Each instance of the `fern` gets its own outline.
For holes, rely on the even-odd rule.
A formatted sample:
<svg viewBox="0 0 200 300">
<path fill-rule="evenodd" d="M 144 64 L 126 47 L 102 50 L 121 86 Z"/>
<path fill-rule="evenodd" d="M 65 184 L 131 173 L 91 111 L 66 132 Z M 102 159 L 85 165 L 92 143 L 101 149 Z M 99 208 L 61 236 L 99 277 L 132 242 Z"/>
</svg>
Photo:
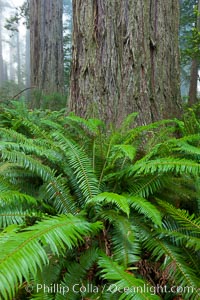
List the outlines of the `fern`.
<svg viewBox="0 0 200 300">
<path fill-rule="evenodd" d="M 186 229 L 193 232 L 193 233 L 197 233 L 200 234 L 200 218 L 196 218 L 194 214 L 190 215 L 189 214 L 188 212 L 180 209 L 175 208 L 174 206 L 170 204 L 160 200 L 158 200 L 159 205 L 165 209 L 165 213 L 170 215 L 171 216 L 182 226 Z"/>
<path fill-rule="evenodd" d="M 160 174 L 165 173 L 174 172 L 178 174 L 183 174 L 187 173 L 196 176 L 200 173 L 200 165 L 197 163 L 191 160 L 172 158 L 167 158 L 161 158 L 160 159 L 143 162 L 142 163 L 138 162 L 132 167 L 130 167 L 129 175 L 130 173 L 130 175 L 134 173 L 139 174 L 153 174 L 158 173 Z"/>
<path fill-rule="evenodd" d="M 9 205 L 17 203 L 28 203 L 33 206 L 34 205 L 38 204 L 37 203 L 36 199 L 30 196 L 19 192 L 15 190 L 9 190 L 11 191 L 7 191 L 1 192 L 0 197 L 0 207 L 2 206 Z"/>
<path fill-rule="evenodd" d="M 0 255 L 0 266 L 1 270 L 0 277 L 0 288 L 3 299 L 10 299 L 13 297 L 17 283 L 23 284 L 23 277 L 26 281 L 30 281 L 30 275 L 35 276 L 38 268 L 42 269 L 42 266 L 48 264 L 48 256 L 43 245 L 49 245 L 52 253 L 58 255 L 64 253 L 66 247 L 71 248 L 78 245 L 83 240 L 83 236 L 93 234 L 101 228 L 101 223 L 90 224 L 80 217 L 69 216 L 64 216 L 54 217 L 50 219 L 47 219 L 37 224 L 25 229 L 24 231 L 18 233 L 12 232 L 9 236 L 9 238 L 5 238 L 4 235 L 0 237 L 0 244 L 3 250 Z M 10 273 L 10 269 L 12 269 L 12 273 Z"/>
<path fill-rule="evenodd" d="M 132 264 L 136 263 L 140 258 L 141 251 L 139 242 L 136 236 L 135 231 L 136 230 L 129 220 L 128 220 L 124 217 L 116 214 L 109 211 L 105 213 L 105 218 L 113 216 L 112 217 L 113 230 L 111 230 L 111 240 L 112 244 L 111 245 L 113 253 L 113 256 L 114 260 L 122 265 L 126 268 Z"/>
<path fill-rule="evenodd" d="M 177 246 L 172 244 L 172 241 L 165 236 L 165 230 L 159 230 L 156 232 L 150 229 L 141 221 L 141 220 L 134 218 L 136 224 L 137 222 L 138 232 L 138 236 L 141 241 L 143 250 L 150 255 L 150 262 L 155 259 L 158 263 L 159 268 L 158 272 L 162 270 L 166 281 L 167 280 L 168 286 L 185 287 L 190 287 L 189 291 L 185 294 L 182 290 L 182 295 L 183 299 L 199 299 L 199 294 L 198 290 L 199 280 L 198 276 L 195 272 L 191 265 L 191 261 L 187 260 L 188 256 L 184 254 L 185 247 L 177 244 Z M 148 274 L 148 278 L 150 274 Z M 170 287 L 168 291 L 170 291 Z"/>
<path fill-rule="evenodd" d="M 161 227 L 162 221 L 161 215 L 158 209 L 152 204 L 148 201 L 147 202 L 144 198 L 136 197 L 130 197 L 129 196 L 128 201 L 131 207 L 138 211 L 140 213 L 144 214 L 146 217 L 151 219 L 153 223 Z"/>
<path fill-rule="evenodd" d="M 30 289 L 32 293 L 31 294 L 32 298 L 30 299 L 39 299 L 43 300 L 50 299 L 55 299 L 56 287 L 58 291 L 63 289 L 58 289 L 63 285 L 55 283 L 60 281 L 60 276 L 62 272 L 65 262 L 65 258 L 60 256 L 59 257 L 57 256 L 49 255 L 49 261 L 48 265 L 44 266 L 42 270 L 38 270 L 36 275 L 35 278 L 33 278 L 31 282 L 27 283 L 25 283 L 25 290 L 29 290 Z"/>
<path fill-rule="evenodd" d="M 97 260 L 99 256 L 99 255 L 98 251 L 94 248 L 92 248 L 85 251 L 74 263 L 68 262 L 67 267 L 67 271 L 62 282 L 62 286 L 66 286 L 68 287 L 67 298 L 71 300 L 80 299 L 83 294 L 79 289 L 83 286 L 93 285 L 89 281 L 88 277 L 90 277 L 90 269 L 92 273 L 92 269 Z M 64 295 L 57 293 L 55 299 L 58 300 L 62 300 L 66 299 L 66 294 Z M 89 292 L 90 291 L 86 292 L 85 291 L 85 296 L 87 296 Z"/>
<path fill-rule="evenodd" d="M 87 200 L 91 198 L 99 193 L 98 185 L 97 184 L 97 180 L 94 173 L 90 162 L 86 154 L 79 147 L 59 133 L 52 134 L 57 142 L 58 141 L 60 147 L 67 157 L 67 159 L 71 168 L 72 168 L 77 181 L 77 183 L 85 198 Z"/>
<path fill-rule="evenodd" d="M 139 266 L 146 263 L 151 268 L 158 266 L 156 271 L 160 280 L 164 278 L 169 286 L 182 285 L 198 287 L 199 266 L 199 212 L 198 208 L 199 196 L 199 134 L 197 128 L 189 135 L 186 129 L 187 125 L 181 120 L 165 120 L 143 126 L 133 128 L 133 122 L 137 114 L 129 115 L 119 129 L 106 129 L 104 123 L 96 119 L 87 120 L 73 115 L 66 116 L 65 112 L 35 111 L 28 111 L 25 106 L 16 104 L 14 110 L 10 109 L 1 112 L 0 145 L 1 156 L 0 169 L 0 225 L 4 227 L 10 224 L 0 235 L 0 244 L 3 250 L 0 259 L 2 270 L 0 274 L 1 298 L 12 299 L 17 289 L 17 298 L 47 299 L 43 292 L 36 293 L 35 289 L 28 296 L 23 289 L 30 283 L 49 282 L 72 286 L 75 282 L 85 285 L 91 282 L 100 289 L 94 294 L 89 292 L 74 294 L 48 294 L 48 299 L 59 300 L 69 298 L 78 300 L 82 297 L 90 299 L 160 299 L 155 295 L 141 289 L 144 285 L 150 287 L 155 294 L 155 286 L 151 287 L 146 280 L 154 282 L 153 272 L 146 276 Z M 183 299 L 199 299 L 198 290 L 193 294 L 181 294 Z M 174 130 L 179 130 L 180 138 L 173 137 Z M 108 289 L 111 283 L 116 289 L 116 293 Z M 99 249 L 107 253 L 108 257 L 103 254 L 99 257 Z M 165 295 L 161 293 L 161 297 L 171 297 L 170 293 Z M 106 290 L 101 289 L 105 282 Z M 178 207 L 172 206 L 169 201 Z M 82 216 L 83 211 L 87 212 Z"/>
<path fill-rule="evenodd" d="M 42 178 L 45 181 L 49 180 L 54 176 L 54 172 L 47 166 L 44 165 L 40 162 L 32 157 L 16 151 L 12 151 L 12 152 L 7 150 L 3 150 L 1 154 L 3 159 L 8 160 L 12 162 L 17 164 L 18 166 L 22 167 L 31 171 Z"/>
<path fill-rule="evenodd" d="M 128 203 L 127 198 L 121 195 L 120 195 L 113 193 L 112 193 L 105 192 L 98 195 L 87 201 L 87 205 L 93 205 L 101 203 L 103 203 L 107 204 L 112 203 L 114 204 L 128 216 L 130 211 Z"/>
<path fill-rule="evenodd" d="M 169 277 L 174 279 L 176 286 L 183 286 L 181 287 L 188 286 L 193 287 L 193 292 L 192 290 L 183 296 L 186 299 L 197 299 L 200 295 L 198 291 L 199 281 L 194 272 L 190 267 L 184 260 L 183 255 L 178 247 L 171 245 L 165 241 L 157 238 L 158 237 L 152 238 L 151 236 L 151 240 L 146 240 L 145 245 L 150 252 L 151 252 L 153 257 L 156 257 L 156 260 L 159 260 L 164 254 L 165 258 L 163 265 L 163 268 L 168 270 Z"/>
<path fill-rule="evenodd" d="M 168 176 L 161 174 L 152 174 L 154 175 L 149 174 L 145 176 L 133 176 L 135 177 L 129 179 L 128 184 L 128 190 L 131 194 L 135 196 L 137 195 L 144 198 L 148 198 L 150 195 L 154 194 L 166 186 L 169 180 Z"/>
<path fill-rule="evenodd" d="M 134 277 L 132 273 L 126 272 L 126 271 L 122 266 L 113 261 L 109 258 L 103 255 L 102 255 L 100 259 L 98 261 L 99 266 L 101 269 L 101 273 L 103 278 L 107 280 L 109 280 L 108 286 L 108 290 L 111 294 L 113 293 L 117 293 L 119 298 L 118 299 L 148 300 L 155 299 L 161 299 L 156 295 L 152 295 L 149 291 L 149 293 L 144 291 L 143 287 L 147 284 L 142 280 Z M 150 287 L 149 285 L 149 289 L 150 291 Z"/>
<path fill-rule="evenodd" d="M 76 214 L 77 210 L 76 205 L 74 202 L 73 198 L 70 193 L 69 189 L 65 184 L 60 176 L 59 177 L 55 177 L 43 187 L 44 191 L 44 195 L 45 201 L 46 201 L 52 204 L 56 209 L 58 213 L 69 213 Z"/>
<path fill-rule="evenodd" d="M 13 224 L 25 224 L 26 220 L 34 220 L 37 218 L 41 218 L 42 214 L 42 213 L 35 211 L 37 210 L 29 209 L 23 209 L 18 205 L 14 204 L 16 205 L 9 206 L 11 207 L 7 206 L 5 208 L 1 208 L 0 211 L 0 228 L 5 228 L 10 225 Z"/>
<path fill-rule="evenodd" d="M 197 160 L 199 160 L 200 156 L 200 149 L 197 147 L 190 144 L 186 142 L 180 141 L 178 141 L 177 144 L 177 146 L 174 150 L 181 153 L 186 154 L 187 154 L 191 157 Z"/>
</svg>

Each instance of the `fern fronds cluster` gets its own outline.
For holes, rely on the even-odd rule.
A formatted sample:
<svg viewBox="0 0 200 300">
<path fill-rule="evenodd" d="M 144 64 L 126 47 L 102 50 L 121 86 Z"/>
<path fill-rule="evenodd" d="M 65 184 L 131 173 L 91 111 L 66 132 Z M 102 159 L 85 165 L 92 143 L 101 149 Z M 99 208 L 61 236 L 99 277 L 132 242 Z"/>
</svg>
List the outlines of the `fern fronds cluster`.
<svg viewBox="0 0 200 300">
<path fill-rule="evenodd" d="M 91 299 L 174 299 L 175 295 L 187 299 L 199 300 L 200 227 L 199 206 L 199 197 L 200 149 L 198 128 L 190 134 L 186 122 L 177 120 L 166 120 L 134 128 L 135 113 L 127 117 L 119 129 L 109 129 L 101 120 L 95 119 L 88 120 L 72 115 L 66 116 L 64 112 L 30 111 L 18 103 L 15 109 L 8 108 L 1 112 L 0 143 L 1 160 L 0 165 L 0 253 L 0 297 L 7 300 L 17 297 L 25 299 Z M 38 284 L 43 287 L 55 285 L 69 287 L 65 295 L 55 289 L 49 289 L 48 295 L 41 289 L 37 289 Z M 171 290 L 173 286 L 192 287 L 185 293 L 179 288 Z M 93 290 L 83 289 L 89 285 L 93 285 Z M 174 137 L 178 130 L 179 138 Z M 29 284 L 33 288 L 29 292 Z M 161 286 L 160 290 L 154 287 Z"/>
</svg>

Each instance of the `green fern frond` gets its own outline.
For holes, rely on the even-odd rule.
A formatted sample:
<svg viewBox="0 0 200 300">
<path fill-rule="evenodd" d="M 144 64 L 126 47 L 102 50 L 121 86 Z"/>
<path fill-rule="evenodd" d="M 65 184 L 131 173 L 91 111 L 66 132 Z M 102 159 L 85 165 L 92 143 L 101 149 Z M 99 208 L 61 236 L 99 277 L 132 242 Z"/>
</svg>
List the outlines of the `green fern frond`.
<svg viewBox="0 0 200 300">
<path fill-rule="evenodd" d="M 146 125 L 138 126 L 132 129 L 128 130 L 127 134 L 126 132 L 123 138 L 123 142 L 126 144 L 129 144 L 136 140 L 140 138 L 141 135 L 145 136 L 144 135 L 144 133 L 146 133 L 154 131 L 156 129 L 157 129 L 163 125 L 168 124 L 173 124 L 177 121 L 173 120 L 162 120 Z"/>
<path fill-rule="evenodd" d="M 20 117 L 20 123 L 21 127 L 22 125 L 26 128 L 27 134 L 28 132 L 34 137 L 39 137 L 45 139 L 47 138 L 47 132 L 34 122 L 30 120 L 29 120 L 26 118 L 22 117 L 21 119 Z"/>
<path fill-rule="evenodd" d="M 91 198 L 99 193 L 98 182 L 95 175 L 90 161 L 84 151 L 74 143 L 67 139 L 61 134 L 57 132 L 53 134 L 53 136 L 58 143 L 59 146 L 63 152 L 64 152 L 68 162 L 74 173 L 77 183 L 78 186 L 86 200 L 90 199 Z"/>
<path fill-rule="evenodd" d="M 115 218 L 116 219 L 112 220 L 113 228 L 110 233 L 111 237 L 111 247 L 113 255 L 113 259 L 120 264 L 121 264 L 126 268 L 128 268 L 128 266 L 132 265 L 140 259 L 141 249 L 140 250 L 140 245 L 135 233 L 135 229 L 131 222 L 126 218 L 123 216 L 115 214 Z M 109 219 L 111 217 L 110 212 L 111 211 L 107 211 L 104 215 L 109 215 Z"/>
<path fill-rule="evenodd" d="M 164 175 L 156 174 L 153 175 L 150 174 L 143 176 L 135 176 L 126 181 L 128 181 L 128 190 L 131 194 L 135 196 L 139 196 L 144 198 L 148 198 L 151 195 L 157 192 L 166 185 L 169 179 L 168 176 Z"/>
<path fill-rule="evenodd" d="M 160 213 L 158 209 L 151 203 L 145 199 L 140 197 L 134 196 L 130 197 L 128 197 L 128 201 L 129 205 L 140 213 L 144 214 L 145 216 L 146 217 L 152 220 L 152 222 L 160 227 L 162 226 L 162 218 Z"/>
<path fill-rule="evenodd" d="M 46 290 L 47 292 L 44 293 L 44 292 L 39 291 L 35 294 L 31 294 L 31 296 L 30 300 L 55 300 L 55 296 L 53 295 L 49 292 L 48 293 L 48 286 L 46 286 Z M 45 289 L 45 285 L 44 284 L 43 289 Z M 49 291 L 51 287 L 49 284 Z M 38 287 L 40 287 L 39 285 Z M 30 288 L 31 290 L 31 287 Z"/>
<path fill-rule="evenodd" d="M 63 271 L 64 266 L 65 268 L 65 263 L 66 259 L 65 257 L 49 255 L 49 261 L 48 265 L 44 266 L 42 270 L 38 270 L 37 274 L 33 280 L 25 285 L 25 289 L 29 289 L 32 290 L 31 293 L 31 299 L 46 300 L 50 299 L 54 300 L 55 298 L 56 289 L 59 291 L 63 291 L 59 288 L 63 286 L 60 282 L 60 277 Z"/>
<path fill-rule="evenodd" d="M 12 298 L 15 292 L 15 287 L 18 283 L 22 284 L 24 277 L 27 282 L 30 281 L 30 276 L 36 276 L 37 270 L 38 268 L 42 269 L 42 266 L 48 264 L 48 256 L 45 250 L 44 246 L 49 245 L 53 254 L 58 255 L 64 253 L 66 247 L 71 248 L 78 245 L 83 240 L 83 236 L 93 234 L 103 227 L 99 222 L 91 224 L 84 220 L 84 218 L 79 216 L 75 217 L 71 215 L 65 216 L 54 217 L 45 220 L 37 224 L 27 228 L 23 231 L 18 233 L 12 232 L 10 234 L 0 236 L 0 246 L 3 251 L 0 251 L 0 267 L 1 271 L 0 276 L 0 289 L 2 297 L 6 300 Z M 12 268 L 12 274 L 10 271 Z"/>
<path fill-rule="evenodd" d="M 99 256 L 99 255 L 98 251 L 94 248 L 92 248 L 87 250 L 79 257 L 77 262 L 70 263 L 70 261 L 67 265 L 67 271 L 62 282 L 62 286 L 66 286 L 70 289 L 67 293 L 67 298 L 71 300 L 76 300 L 80 299 L 83 294 L 81 291 L 78 291 L 83 285 L 86 286 L 89 284 L 91 285 L 88 280 L 89 272 L 96 262 Z M 58 295 L 58 293 L 57 292 L 56 299 L 62 300 L 66 299 L 66 295 Z M 86 291 L 85 296 L 89 293 L 87 292 Z"/>
<path fill-rule="evenodd" d="M 200 234 L 200 217 L 197 218 L 194 214 L 190 215 L 189 214 L 187 211 L 175 208 L 174 206 L 166 202 L 159 200 L 157 200 L 159 204 L 162 208 L 164 208 L 165 213 L 171 216 L 182 226 L 186 229 L 191 231 L 192 232 Z"/>
<path fill-rule="evenodd" d="M 120 131 L 125 132 L 127 131 L 135 120 L 137 118 L 138 114 L 137 112 L 132 112 L 134 113 L 129 114 L 123 121 L 120 127 Z"/>
<path fill-rule="evenodd" d="M 194 161 L 190 160 L 173 158 L 167 158 L 162 158 L 148 161 L 144 162 L 141 163 L 140 161 L 135 163 L 135 165 L 131 167 L 130 168 L 129 174 L 131 175 L 135 173 L 138 174 L 151 174 L 160 173 L 158 174 L 174 172 L 178 174 L 190 174 L 195 176 L 199 174 L 200 172 L 200 164 L 199 164 Z"/>
<path fill-rule="evenodd" d="M 77 212 L 77 208 L 74 200 L 70 192 L 68 187 L 60 175 L 57 178 L 55 177 L 43 187 L 44 193 L 43 198 L 44 196 L 45 201 L 46 201 L 52 204 L 56 209 L 58 213 L 60 213 L 64 214 L 69 213 L 76 214 Z"/>
<path fill-rule="evenodd" d="M 3 150 L 1 153 L 3 159 L 6 160 L 11 161 L 9 162 L 15 163 L 19 166 L 23 168 L 27 169 L 31 171 L 40 177 L 45 181 L 49 180 L 54 176 L 54 172 L 47 166 L 43 165 L 39 160 L 35 159 L 32 157 L 20 152 L 14 151 Z"/>
<path fill-rule="evenodd" d="M 190 248 L 189 249 L 184 247 L 184 253 L 185 261 L 186 261 L 190 262 L 190 266 L 193 270 L 197 277 L 200 277 L 199 261 L 198 252 L 196 252 Z"/>
<path fill-rule="evenodd" d="M 178 246 L 190 249 L 190 250 L 194 249 L 194 251 L 199 251 L 200 249 L 200 236 L 198 237 L 192 236 L 191 234 L 187 234 L 187 231 L 186 233 L 182 233 L 183 229 L 179 229 L 177 233 L 177 231 L 172 231 L 162 230 L 162 232 L 161 234 L 166 237 L 170 237 L 174 244 L 175 244 Z M 182 232 L 179 232 L 180 231 Z"/>
<path fill-rule="evenodd" d="M 158 260 L 164 256 L 165 258 L 163 265 L 163 269 L 168 270 L 169 277 L 174 279 L 177 286 L 189 286 L 194 288 L 193 290 L 184 295 L 184 299 L 199 299 L 200 293 L 198 290 L 199 284 L 199 279 L 194 272 L 194 271 L 184 259 L 183 253 L 181 253 L 180 248 L 174 246 L 168 243 L 164 240 L 160 239 L 156 237 L 154 239 L 151 235 L 151 239 L 145 240 L 145 246 L 150 253 Z"/>
<path fill-rule="evenodd" d="M 25 194 L 19 192 L 15 190 L 11 190 L 7 191 L 1 192 L 0 197 L 0 207 L 2 206 L 14 204 L 16 203 L 21 204 L 23 203 L 31 205 L 36 205 L 37 203 L 36 199 L 35 198 Z"/>
<path fill-rule="evenodd" d="M 59 124 L 59 123 L 49 119 L 41 119 L 41 125 L 47 127 L 47 129 L 54 130 L 58 131 L 63 132 L 64 128 L 63 129 L 63 125 Z"/>
<path fill-rule="evenodd" d="M 198 197 L 197 185 L 193 176 L 186 174 L 187 175 L 175 176 L 171 176 L 171 178 L 168 176 L 165 186 L 159 191 L 158 190 L 157 197 L 161 198 L 167 202 L 174 204 L 172 205 L 177 205 L 177 201 L 181 201 L 181 206 L 185 207 L 185 204 L 190 210 L 194 210 L 193 209 L 197 211 L 197 207 L 196 200 Z"/>
<path fill-rule="evenodd" d="M 12 151 L 23 152 L 29 155 L 30 154 L 45 158 L 53 162 L 58 162 L 62 161 L 62 157 L 60 153 L 59 155 L 58 150 L 56 146 L 50 138 L 48 138 L 47 139 L 48 133 L 45 139 L 41 139 L 41 137 L 32 139 L 27 137 L 26 136 L 11 129 L 0 128 L 0 134 L 4 137 L 5 141 L 1 142 L 0 147 L 1 150 L 7 150 L 5 149 Z"/>
<path fill-rule="evenodd" d="M 29 220 L 37 218 L 41 218 L 42 214 L 42 213 L 36 211 L 36 210 L 27 209 L 23 209 L 18 205 L 14 205 L 16 206 L 9 207 L 9 206 L 5 208 L 0 208 L 0 228 L 5 228 L 8 226 L 12 224 L 20 224 L 25 223 L 26 219 L 28 218 Z"/>
<path fill-rule="evenodd" d="M 132 161 L 134 158 L 136 154 L 136 148 L 134 146 L 130 145 L 121 144 L 119 145 L 113 145 L 113 147 L 112 151 L 113 151 L 115 155 L 114 157 L 119 158 L 123 158 L 125 157 Z"/>
<path fill-rule="evenodd" d="M 7 174 L 8 168 L 10 169 L 10 164 L 8 163 L 6 163 L 6 165 L 4 169 L 4 164 L 2 165 L 0 165 L 0 193 L 6 192 L 6 191 L 10 190 L 14 190 L 14 188 L 13 184 L 10 183 L 8 179 L 3 176 L 4 170 Z M 13 168 L 13 165 L 17 166 L 15 164 L 11 164 Z"/>
<path fill-rule="evenodd" d="M 121 263 L 124 267 L 128 267 L 128 265 L 132 264 L 139 260 L 141 252 L 140 244 L 136 234 L 137 230 L 133 224 L 127 217 L 119 214 L 119 212 L 113 209 L 106 210 L 108 209 L 97 212 L 97 219 L 108 221 L 112 226 L 108 233 L 111 238 L 111 249 L 113 258 L 116 262 Z"/>
<path fill-rule="evenodd" d="M 99 194 L 91 199 L 87 201 L 87 203 L 85 204 L 89 205 L 104 204 L 102 205 L 109 204 L 114 204 L 122 211 L 129 216 L 130 211 L 128 202 L 126 197 L 113 193 L 108 192 L 104 192 L 104 193 Z"/>
<path fill-rule="evenodd" d="M 99 128 L 103 128 L 105 126 L 103 122 L 104 121 L 102 121 L 98 119 L 89 119 L 87 120 L 78 116 L 74 115 L 70 114 L 72 115 L 67 116 L 65 120 L 70 124 L 68 125 L 74 126 L 76 123 L 78 126 L 78 130 L 81 128 L 88 132 L 91 135 L 97 135 L 99 132 Z"/>
<path fill-rule="evenodd" d="M 107 292 L 108 290 L 111 294 L 113 293 L 117 293 L 119 290 L 118 296 L 120 300 L 122 299 L 137 300 L 157 300 L 161 299 L 156 295 L 153 295 L 149 292 L 146 292 L 143 287 L 148 285 L 144 281 L 135 277 L 134 275 L 126 271 L 123 266 L 120 265 L 104 255 L 102 255 L 98 261 L 98 264 L 101 269 L 100 273 L 101 273 L 102 278 L 109 280 L 108 287 Z M 149 287 L 149 291 L 150 291 L 150 285 Z"/>
<path fill-rule="evenodd" d="M 200 148 L 196 146 L 191 145 L 185 142 L 179 141 L 177 141 L 177 146 L 174 150 L 181 153 L 189 154 L 192 158 L 199 159 L 200 157 Z"/>
</svg>

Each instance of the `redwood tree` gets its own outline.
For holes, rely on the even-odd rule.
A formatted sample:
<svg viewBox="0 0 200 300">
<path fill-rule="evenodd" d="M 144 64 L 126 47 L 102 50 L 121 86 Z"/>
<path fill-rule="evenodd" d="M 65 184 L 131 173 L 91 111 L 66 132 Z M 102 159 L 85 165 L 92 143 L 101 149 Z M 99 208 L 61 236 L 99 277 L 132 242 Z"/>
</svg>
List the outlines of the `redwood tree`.
<svg viewBox="0 0 200 300">
<path fill-rule="evenodd" d="M 1 30 L 2 26 L 1 22 L 2 18 L 2 5 L 1 0 L 0 1 L 0 86 L 2 85 L 3 79 L 3 62 L 2 47 L 2 34 Z"/>
<path fill-rule="evenodd" d="M 192 59 L 191 68 L 190 78 L 189 97 L 189 104 L 192 105 L 196 103 L 197 101 L 197 89 L 198 83 L 197 85 L 198 79 L 198 72 L 200 63 L 199 50 L 197 51 L 198 52 L 194 51 Z M 199 44 L 200 24 L 200 0 L 198 0 L 198 2 L 197 11 L 198 11 L 196 23 L 196 30 L 193 31 L 194 35 L 195 33 L 194 40 L 195 42 L 197 39 L 197 45 L 194 45 L 194 50 L 198 49 L 199 48 Z"/>
<path fill-rule="evenodd" d="M 84 117 L 91 116 L 96 116 L 115 123 L 119 124 L 126 115 L 134 111 L 139 112 L 137 124 L 144 124 L 164 118 L 179 116 L 181 109 L 179 73 L 178 28 L 179 13 L 178 0 L 150 0 L 146 1 L 136 0 L 73 0 L 73 33 L 72 56 L 71 87 L 69 108 Z"/>
<path fill-rule="evenodd" d="M 62 37 L 63 33 L 62 26 L 62 17 L 63 5 L 62 0 L 50 0 L 46 1 L 42 0 L 30 0 L 30 54 L 31 76 L 31 85 L 35 86 L 46 94 L 48 94 L 56 92 L 63 93 L 64 82 L 63 77 L 63 41 Z"/>
</svg>

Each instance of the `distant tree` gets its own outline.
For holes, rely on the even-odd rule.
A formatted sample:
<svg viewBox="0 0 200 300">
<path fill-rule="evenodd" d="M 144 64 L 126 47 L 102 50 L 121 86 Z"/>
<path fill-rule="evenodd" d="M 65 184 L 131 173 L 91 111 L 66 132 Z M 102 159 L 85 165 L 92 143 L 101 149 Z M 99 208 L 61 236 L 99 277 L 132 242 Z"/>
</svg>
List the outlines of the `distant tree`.
<svg viewBox="0 0 200 300">
<path fill-rule="evenodd" d="M 15 79 L 15 72 L 14 65 L 13 50 L 14 46 L 13 41 L 13 35 L 10 39 L 9 44 L 9 80 L 14 81 Z"/>
<path fill-rule="evenodd" d="M 3 10 L 6 5 L 6 3 L 4 1 L 0 0 L 0 86 L 2 86 L 2 84 L 7 78 L 7 66 L 6 66 L 4 61 L 3 58 L 2 39 L 3 41 L 2 33 L 2 29 L 3 25 L 2 21 L 3 17 Z"/>
<path fill-rule="evenodd" d="M 145 124 L 159 119 L 172 117 L 180 114 L 181 109 L 180 96 L 178 34 L 179 12 L 178 1 L 147 1 L 131 0 L 119 1 L 107 0 L 103 1 L 73 0 L 73 17 L 72 70 L 70 97 L 70 109 L 82 116 L 89 116 L 94 115 L 117 124 L 121 123 L 125 116 L 134 111 L 139 112 L 138 124 Z"/>
<path fill-rule="evenodd" d="M 197 90 L 198 72 L 200 64 L 200 0 L 198 0 L 198 5 L 196 11 L 196 18 L 195 27 L 193 30 L 193 35 L 194 41 L 193 39 L 194 48 L 194 52 L 192 56 L 191 72 L 190 79 L 189 99 L 189 104 L 192 105 L 196 103 L 197 99 Z"/>
<path fill-rule="evenodd" d="M 199 68 L 200 50 L 200 39 L 199 28 L 200 24 L 199 19 L 199 15 L 198 11 L 200 11 L 200 1 L 196 0 L 180 0 L 181 13 L 180 24 L 180 38 L 181 60 L 181 75 L 183 83 L 183 86 L 187 87 L 184 90 L 184 96 L 188 96 L 188 103 L 193 104 L 196 102 L 197 92 L 198 70 Z"/>
<path fill-rule="evenodd" d="M 32 0 L 30 3 L 30 56 L 31 78 L 31 85 L 36 86 L 38 90 L 39 90 L 46 94 L 54 93 L 56 92 L 63 93 L 64 89 L 63 68 L 63 38 L 62 21 L 63 5 L 62 0 L 51 0 L 47 1 L 39 0 Z"/>
<path fill-rule="evenodd" d="M 2 85 L 3 79 L 3 60 L 2 45 L 2 21 L 1 23 L 2 17 L 2 1 L 0 0 L 0 86 Z"/>
<path fill-rule="evenodd" d="M 25 62 L 26 68 L 26 72 L 25 70 L 26 78 L 25 80 L 26 84 L 26 88 L 28 88 L 29 88 L 31 84 L 30 83 L 30 30 L 28 27 L 26 30 L 26 57 L 25 55 L 26 64 Z M 29 98 L 30 90 L 28 89 L 27 90 L 27 94 L 26 96 L 28 100 Z"/>
<path fill-rule="evenodd" d="M 10 38 L 11 38 L 9 43 L 10 47 L 10 80 L 15 80 L 15 71 L 13 67 L 14 56 L 13 53 L 13 46 L 16 50 L 17 68 L 17 73 L 18 83 L 22 82 L 21 74 L 24 73 L 24 80 L 26 88 L 27 88 L 26 93 L 27 93 L 26 97 L 28 100 L 29 96 L 30 80 L 30 23 L 29 17 L 30 13 L 29 9 L 30 7 L 29 3 L 30 1 L 29 0 L 25 0 L 23 4 L 21 6 L 17 7 L 16 8 L 15 13 L 10 16 L 6 21 L 5 27 L 10 33 Z M 22 64 L 21 53 L 22 53 L 21 49 L 24 46 L 22 42 L 19 43 L 19 34 L 18 29 L 20 21 L 21 23 L 22 21 L 26 28 L 25 49 L 24 53 L 25 55 L 25 60 L 23 59 L 25 66 L 23 71 Z"/>
<path fill-rule="evenodd" d="M 64 59 L 64 78 L 65 90 L 68 92 L 70 84 L 70 80 L 71 60 L 71 51 L 72 45 L 71 41 L 72 33 L 72 0 L 63 0 L 63 14 L 64 18 L 63 35 L 63 39 Z"/>
</svg>

